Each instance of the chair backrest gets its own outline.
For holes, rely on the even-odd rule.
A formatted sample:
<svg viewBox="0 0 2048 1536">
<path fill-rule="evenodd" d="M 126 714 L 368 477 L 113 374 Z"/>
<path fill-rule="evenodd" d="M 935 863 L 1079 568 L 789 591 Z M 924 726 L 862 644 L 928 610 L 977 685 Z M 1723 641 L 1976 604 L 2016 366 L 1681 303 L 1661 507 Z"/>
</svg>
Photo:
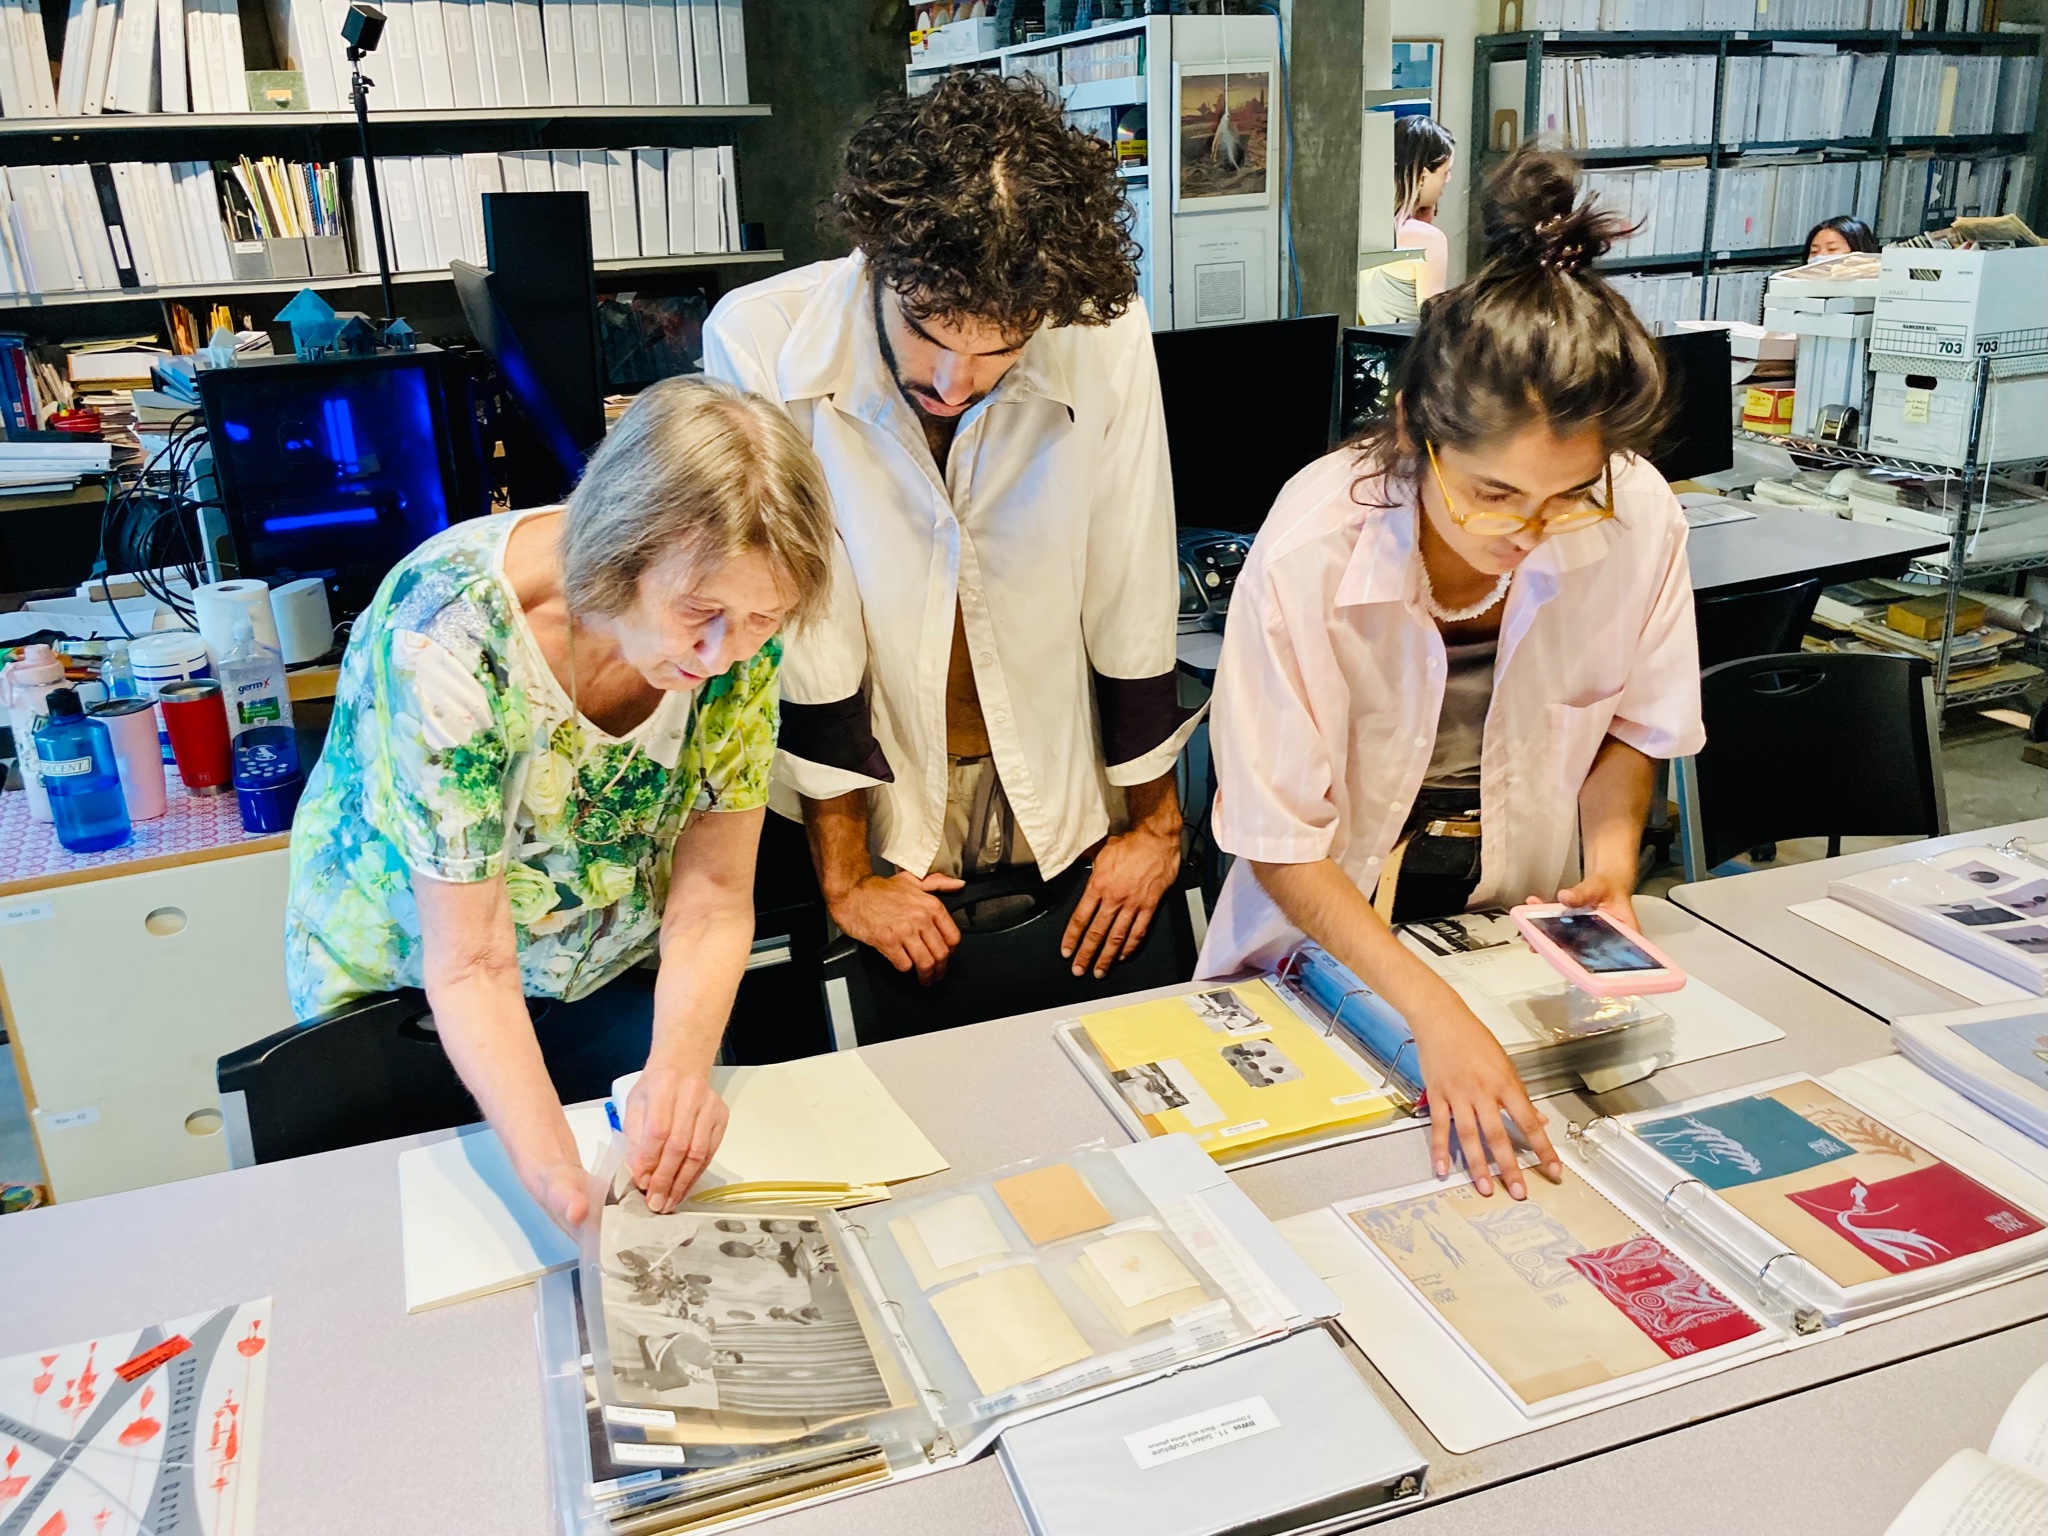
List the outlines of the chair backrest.
<svg viewBox="0 0 2048 1536">
<path fill-rule="evenodd" d="M 996 874 L 945 896 L 963 932 L 943 977 L 926 987 L 912 973 L 900 973 L 870 947 L 843 938 L 825 956 L 823 988 L 835 1046 L 840 1049 L 1050 1008 L 1086 1005 L 1101 999 L 1184 981 L 1192 977 L 1199 953 L 1200 889 L 1186 878 L 1162 899 L 1141 948 L 1098 981 L 1092 975 L 1076 978 L 1058 945 L 1085 888 L 1089 869 L 1078 864 L 1046 883 L 1032 870 Z"/>
<path fill-rule="evenodd" d="M 424 992 L 409 990 L 372 996 L 316 1020 L 281 1031 L 218 1059 L 217 1076 L 232 1165 L 245 1166 L 476 1122 L 483 1117 L 442 1050 Z"/>
<path fill-rule="evenodd" d="M 1821 580 L 1813 578 L 1761 591 L 1714 595 L 1696 599 L 1694 607 L 1701 669 L 1706 669 L 1733 660 L 1795 652 L 1821 592 Z"/>
<path fill-rule="evenodd" d="M 1695 881 L 1729 858 L 1754 846 L 1802 837 L 1933 835 L 1948 830 L 1940 764 L 1939 719 L 1927 666 L 1916 660 L 1872 654 L 1794 653 L 1737 660 L 1709 668 L 1702 674 L 1702 705 L 1707 741 L 1699 755 L 1676 763 L 1686 876 Z"/>
</svg>

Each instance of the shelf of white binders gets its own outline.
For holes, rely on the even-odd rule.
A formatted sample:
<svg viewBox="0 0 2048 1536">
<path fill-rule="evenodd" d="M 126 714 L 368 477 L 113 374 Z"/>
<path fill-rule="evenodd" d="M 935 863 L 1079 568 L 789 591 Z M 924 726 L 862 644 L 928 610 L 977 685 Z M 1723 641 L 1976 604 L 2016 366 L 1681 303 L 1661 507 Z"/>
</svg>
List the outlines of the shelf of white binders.
<svg viewBox="0 0 2048 1536">
<path fill-rule="evenodd" d="M 356 129 L 354 112 L 274 111 L 270 112 L 101 114 L 67 117 L 25 117 L 0 120 L 0 141 L 41 138 L 61 139 L 157 136 L 169 130 L 230 130 L 238 134 L 270 130 L 283 135 L 306 129 Z M 736 105 L 632 106 L 617 105 L 417 110 L 381 110 L 373 104 L 371 115 L 373 126 L 427 127 L 465 125 L 544 125 L 554 122 L 674 122 L 765 119 L 773 113 L 768 103 Z"/>
</svg>

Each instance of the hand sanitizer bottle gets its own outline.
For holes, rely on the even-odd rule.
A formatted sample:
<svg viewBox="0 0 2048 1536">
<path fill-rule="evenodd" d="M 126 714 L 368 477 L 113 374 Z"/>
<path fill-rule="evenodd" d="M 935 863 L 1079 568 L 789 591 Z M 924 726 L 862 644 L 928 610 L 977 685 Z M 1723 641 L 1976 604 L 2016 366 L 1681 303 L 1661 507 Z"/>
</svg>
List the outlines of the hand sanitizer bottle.
<svg viewBox="0 0 2048 1536">
<path fill-rule="evenodd" d="M 234 779 L 244 830 L 253 833 L 288 831 L 303 783 L 291 715 L 287 677 L 280 653 L 257 642 L 250 619 L 245 614 L 235 619 L 230 650 L 218 665 L 228 719 L 234 762 Z"/>
</svg>

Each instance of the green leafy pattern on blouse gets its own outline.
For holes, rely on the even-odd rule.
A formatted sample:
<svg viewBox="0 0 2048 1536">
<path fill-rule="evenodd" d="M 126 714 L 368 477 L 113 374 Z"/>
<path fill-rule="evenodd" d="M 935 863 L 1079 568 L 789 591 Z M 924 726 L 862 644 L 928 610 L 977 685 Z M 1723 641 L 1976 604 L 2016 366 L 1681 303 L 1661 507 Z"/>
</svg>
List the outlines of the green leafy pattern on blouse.
<svg viewBox="0 0 2048 1536">
<path fill-rule="evenodd" d="M 308 1020 L 366 994 L 424 984 L 415 876 L 467 883 L 505 876 L 526 994 L 563 1000 L 584 996 L 655 950 L 676 838 L 692 810 L 742 811 L 766 805 L 776 734 L 779 639 L 690 695 L 670 694 L 636 730 L 615 739 L 576 715 L 527 628 L 501 569 L 504 540 L 518 517 L 493 515 L 459 524 L 421 545 L 387 576 L 346 647 L 329 735 L 294 819 L 286 925 L 287 980 L 295 1017 Z"/>
</svg>

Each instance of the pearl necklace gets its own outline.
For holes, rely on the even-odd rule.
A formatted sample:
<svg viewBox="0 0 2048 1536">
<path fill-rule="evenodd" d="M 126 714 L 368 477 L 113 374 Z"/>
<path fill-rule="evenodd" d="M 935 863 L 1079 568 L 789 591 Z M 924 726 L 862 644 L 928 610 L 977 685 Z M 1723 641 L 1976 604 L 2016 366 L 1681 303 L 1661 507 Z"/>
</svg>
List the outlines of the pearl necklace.
<svg viewBox="0 0 2048 1536">
<path fill-rule="evenodd" d="M 1503 573 L 1490 592 L 1477 602 L 1460 609 L 1446 609 L 1439 604 L 1435 596 L 1425 561 L 1418 556 L 1420 567 L 1420 593 L 1423 605 L 1432 618 L 1444 623 L 1460 623 L 1476 618 L 1486 613 L 1502 600 L 1507 592 L 1514 574 L 1512 570 Z"/>
</svg>

